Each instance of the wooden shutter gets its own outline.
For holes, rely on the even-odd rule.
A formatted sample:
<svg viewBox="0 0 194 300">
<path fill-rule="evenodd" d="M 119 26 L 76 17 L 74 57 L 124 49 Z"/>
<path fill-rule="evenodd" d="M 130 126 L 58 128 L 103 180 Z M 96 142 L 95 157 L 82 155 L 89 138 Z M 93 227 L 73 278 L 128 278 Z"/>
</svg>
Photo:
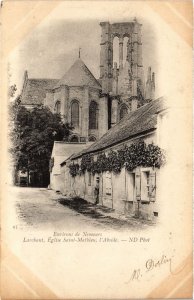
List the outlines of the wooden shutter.
<svg viewBox="0 0 194 300">
<path fill-rule="evenodd" d="M 135 176 L 135 181 L 136 195 L 136 200 L 141 200 L 141 180 L 140 171 L 136 171 Z"/>
<path fill-rule="evenodd" d="M 156 172 L 154 171 L 150 171 L 149 186 L 149 195 L 150 201 L 155 201 L 156 199 Z"/>
<path fill-rule="evenodd" d="M 112 186 L 111 173 L 110 172 L 106 172 L 106 195 L 111 196 L 112 196 Z"/>
</svg>

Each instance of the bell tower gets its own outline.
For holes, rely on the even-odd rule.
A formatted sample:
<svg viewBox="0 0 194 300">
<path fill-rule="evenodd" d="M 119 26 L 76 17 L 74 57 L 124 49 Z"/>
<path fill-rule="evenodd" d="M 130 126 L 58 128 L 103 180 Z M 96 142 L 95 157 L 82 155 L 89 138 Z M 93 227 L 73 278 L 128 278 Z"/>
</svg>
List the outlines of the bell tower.
<svg viewBox="0 0 194 300">
<path fill-rule="evenodd" d="M 142 57 L 142 50 L 141 29 L 142 25 L 135 19 L 131 22 L 115 23 L 111 24 L 108 22 L 100 22 L 101 30 L 101 37 L 100 68 L 100 79 L 102 86 L 102 93 L 107 95 L 109 98 L 111 113 L 111 125 L 114 125 L 118 121 L 119 112 L 121 104 L 125 103 L 128 111 L 136 109 L 138 102 L 138 96 L 140 95 L 144 96 L 144 81 Z M 115 38 L 117 38 L 119 42 L 118 47 L 118 54 L 119 58 L 117 63 L 113 61 L 114 53 L 115 50 L 113 44 Z M 124 52 L 126 53 L 124 58 Z"/>
<path fill-rule="evenodd" d="M 125 65 L 127 60 L 128 64 L 127 68 L 128 70 L 128 78 L 133 77 L 133 79 L 136 79 L 141 90 L 142 90 L 143 80 L 143 74 L 142 53 L 141 30 L 141 24 L 137 22 L 136 17 L 133 22 L 119 23 L 115 23 L 111 24 L 108 22 L 101 22 L 100 25 L 102 30 L 101 37 L 100 68 L 100 78 L 102 82 L 102 92 L 115 92 L 113 86 L 113 82 L 116 76 L 116 75 L 120 76 Z M 113 41 L 115 37 L 119 37 L 119 66 L 115 65 L 113 61 Z M 124 62 L 124 55 L 123 57 L 124 49 L 124 38 L 127 38 L 127 52 L 126 59 Z M 121 87 L 117 92 L 122 92 Z"/>
</svg>

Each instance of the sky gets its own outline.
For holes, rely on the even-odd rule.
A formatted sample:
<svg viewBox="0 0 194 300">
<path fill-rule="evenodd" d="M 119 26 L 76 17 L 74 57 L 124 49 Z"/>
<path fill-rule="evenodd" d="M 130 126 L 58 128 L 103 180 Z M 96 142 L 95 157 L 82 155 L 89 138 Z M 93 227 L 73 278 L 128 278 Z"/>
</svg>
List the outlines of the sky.
<svg viewBox="0 0 194 300">
<path fill-rule="evenodd" d="M 65 13 L 59 8 L 46 18 L 36 27 L 25 38 L 10 55 L 9 66 L 10 84 L 16 84 L 18 91 L 18 95 L 23 85 L 23 74 L 27 69 L 29 78 L 56 78 L 60 79 L 78 57 L 79 49 L 81 47 L 81 58 L 97 79 L 99 78 L 100 50 L 101 28 L 99 24 L 102 21 L 109 21 L 110 23 L 119 22 L 131 22 L 135 16 L 142 25 L 143 60 L 144 70 L 146 77 L 148 66 L 152 66 L 152 69 L 156 74 L 157 79 L 157 64 L 156 37 L 154 27 L 149 20 L 138 15 L 137 11 L 129 10 L 127 14 L 119 14 L 115 16 L 111 14 L 111 10 L 103 13 L 98 12 L 94 15 L 84 17 L 85 10 L 82 6 L 78 12 L 78 16 L 67 18 L 68 10 L 66 9 Z M 71 11 L 72 7 L 70 7 L 69 12 Z"/>
</svg>

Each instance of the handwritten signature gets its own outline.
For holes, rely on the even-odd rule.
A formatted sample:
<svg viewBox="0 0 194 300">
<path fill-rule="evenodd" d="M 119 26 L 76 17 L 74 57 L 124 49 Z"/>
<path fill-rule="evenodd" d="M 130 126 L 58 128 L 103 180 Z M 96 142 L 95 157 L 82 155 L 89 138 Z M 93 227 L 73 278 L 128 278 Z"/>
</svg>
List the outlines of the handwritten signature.
<svg viewBox="0 0 194 300">
<path fill-rule="evenodd" d="M 162 255 L 159 259 L 150 259 L 146 260 L 144 267 L 145 268 L 140 268 L 134 269 L 131 275 L 130 280 L 126 283 L 128 283 L 131 281 L 140 281 L 144 275 L 148 272 L 150 272 L 154 270 L 159 269 L 163 266 L 165 265 L 169 265 L 169 272 L 174 275 L 172 271 L 172 258 L 174 257 L 167 257 L 166 255 Z"/>
</svg>

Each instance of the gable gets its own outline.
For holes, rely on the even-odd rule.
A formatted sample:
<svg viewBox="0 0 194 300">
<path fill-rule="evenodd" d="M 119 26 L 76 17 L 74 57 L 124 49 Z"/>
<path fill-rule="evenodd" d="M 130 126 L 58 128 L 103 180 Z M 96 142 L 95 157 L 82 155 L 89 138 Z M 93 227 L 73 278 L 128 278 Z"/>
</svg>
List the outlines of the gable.
<svg viewBox="0 0 194 300">
<path fill-rule="evenodd" d="M 100 83 L 96 79 L 91 72 L 84 63 L 81 59 L 77 59 L 75 62 L 65 74 L 57 83 L 55 86 L 56 89 L 62 85 L 75 86 L 87 86 L 99 89 L 101 89 L 101 87 Z"/>
</svg>

